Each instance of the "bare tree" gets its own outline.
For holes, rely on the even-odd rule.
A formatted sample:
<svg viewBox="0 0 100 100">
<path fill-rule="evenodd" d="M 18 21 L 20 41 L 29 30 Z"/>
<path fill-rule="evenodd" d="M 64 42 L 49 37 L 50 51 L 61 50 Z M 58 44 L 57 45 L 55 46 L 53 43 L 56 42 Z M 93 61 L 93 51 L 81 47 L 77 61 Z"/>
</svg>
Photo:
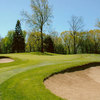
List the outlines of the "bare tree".
<svg viewBox="0 0 100 100">
<path fill-rule="evenodd" d="M 100 19 L 98 18 L 96 22 L 96 25 L 95 26 L 99 28 L 100 28 Z"/>
<path fill-rule="evenodd" d="M 68 21 L 68 22 L 70 26 L 71 36 L 72 34 L 73 40 L 74 50 L 74 54 L 78 53 L 77 52 L 76 41 L 77 35 L 78 37 L 78 32 L 81 31 L 84 26 L 83 24 L 83 20 L 82 17 L 72 16 L 70 21 Z"/>
<path fill-rule="evenodd" d="M 41 32 L 41 52 L 43 52 L 43 32 L 45 25 L 49 25 L 50 19 L 52 16 L 51 11 L 51 7 L 49 5 L 48 0 L 31 0 L 31 4 L 32 12 L 34 14 L 30 15 L 26 13 L 28 12 L 23 12 L 22 15 L 24 15 L 24 19 L 25 19 L 28 24 L 29 22 L 30 27 L 31 25 L 33 29 L 38 30 Z"/>
</svg>

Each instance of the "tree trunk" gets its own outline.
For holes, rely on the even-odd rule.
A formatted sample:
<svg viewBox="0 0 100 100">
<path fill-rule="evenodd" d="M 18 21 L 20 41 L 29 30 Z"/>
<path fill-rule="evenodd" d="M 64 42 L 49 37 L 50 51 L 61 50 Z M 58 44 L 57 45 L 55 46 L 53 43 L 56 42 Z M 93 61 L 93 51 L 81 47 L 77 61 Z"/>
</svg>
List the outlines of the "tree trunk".
<svg viewBox="0 0 100 100">
<path fill-rule="evenodd" d="M 43 53 L 44 52 L 43 47 L 43 27 L 41 27 L 41 52 Z"/>
<path fill-rule="evenodd" d="M 76 43 L 75 34 L 74 37 L 74 54 L 76 54 Z"/>
<path fill-rule="evenodd" d="M 31 44 L 30 46 L 30 53 L 31 51 Z"/>
<path fill-rule="evenodd" d="M 98 47 L 96 42 L 95 45 L 95 51 L 96 55 L 98 52 L 98 48 L 96 47 Z"/>
<path fill-rule="evenodd" d="M 68 52 L 70 55 L 70 46 L 68 46 Z"/>
</svg>

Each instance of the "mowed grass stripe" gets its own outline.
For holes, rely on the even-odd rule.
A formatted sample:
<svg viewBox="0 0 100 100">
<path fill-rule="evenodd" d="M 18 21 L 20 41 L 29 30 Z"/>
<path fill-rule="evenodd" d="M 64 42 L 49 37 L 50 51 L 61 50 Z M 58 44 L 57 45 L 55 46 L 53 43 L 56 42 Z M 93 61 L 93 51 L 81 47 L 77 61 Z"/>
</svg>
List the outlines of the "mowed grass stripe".
<svg viewBox="0 0 100 100">
<path fill-rule="evenodd" d="M 1 96 L 2 100 L 64 100 L 60 98 L 51 93 L 50 91 L 46 89 L 43 83 L 43 80 L 47 77 L 53 73 L 59 72 L 67 68 L 76 66 L 85 64 L 91 62 L 100 62 L 100 55 L 74 55 L 68 56 L 70 55 L 66 56 L 61 55 L 59 56 L 51 56 L 53 57 L 47 56 L 40 56 L 40 59 L 37 57 L 39 61 L 41 60 L 43 61 L 55 63 L 54 65 L 48 65 L 41 67 L 36 68 L 26 71 L 14 76 L 6 81 L 2 84 L 0 86 Z M 36 59 L 36 56 L 35 57 Z"/>
<path fill-rule="evenodd" d="M 28 70 L 30 70 L 34 68 L 41 67 L 46 65 L 51 65 L 51 64 L 65 63 L 70 61 L 58 61 L 56 62 L 56 61 L 53 61 L 53 62 L 43 62 L 43 63 L 40 63 L 41 62 L 35 61 L 35 63 L 37 62 L 41 64 L 35 64 L 35 65 L 32 65 L 32 64 L 34 64 L 32 61 L 30 63 L 27 60 L 24 63 L 26 64 L 21 63 L 21 65 L 17 65 L 17 66 L 11 66 L 11 67 L 3 67 L 3 68 L 0 68 L 0 84 L 2 84 L 2 83 L 13 76 L 20 73 Z M 31 65 L 29 67 L 28 64 L 30 64 L 31 63 Z M 72 59 L 72 61 L 74 60 Z M 23 68 L 22 66 L 24 66 Z M 27 67 L 25 67 L 26 65 Z M 79 58 L 80 56 L 78 57 Z M 13 63 L 10 63 L 13 64 Z M 16 59 L 15 60 L 16 61 Z M 27 63 L 28 62 L 28 64 Z M 14 64 L 14 65 L 16 65 Z M 33 55 L 32 55 L 33 56 Z M 26 59 L 26 58 L 25 59 Z M 20 60 L 19 60 L 20 61 Z M 71 61 L 71 60 L 70 60 Z M 2 64 L 1 65 L 2 65 Z"/>
</svg>

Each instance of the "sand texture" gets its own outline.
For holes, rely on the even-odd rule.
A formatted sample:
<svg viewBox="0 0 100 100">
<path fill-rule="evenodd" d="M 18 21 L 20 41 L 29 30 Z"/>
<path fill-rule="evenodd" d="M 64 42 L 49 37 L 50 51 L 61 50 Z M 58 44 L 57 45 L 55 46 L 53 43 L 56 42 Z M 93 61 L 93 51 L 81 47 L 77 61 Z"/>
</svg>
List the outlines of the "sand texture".
<svg viewBox="0 0 100 100">
<path fill-rule="evenodd" d="M 13 62 L 15 60 L 8 58 L 2 58 L 1 60 L 0 58 L 0 63 L 6 63 Z"/>
<path fill-rule="evenodd" d="M 70 72 L 67 72 L 62 74 L 58 74 L 51 77 L 44 82 L 44 83 L 46 87 L 47 88 L 53 93 L 58 96 L 62 98 L 64 98 L 68 100 L 100 100 L 100 66 L 95 66 L 97 67 L 92 67 L 84 70 L 72 72 L 68 73 Z"/>
</svg>

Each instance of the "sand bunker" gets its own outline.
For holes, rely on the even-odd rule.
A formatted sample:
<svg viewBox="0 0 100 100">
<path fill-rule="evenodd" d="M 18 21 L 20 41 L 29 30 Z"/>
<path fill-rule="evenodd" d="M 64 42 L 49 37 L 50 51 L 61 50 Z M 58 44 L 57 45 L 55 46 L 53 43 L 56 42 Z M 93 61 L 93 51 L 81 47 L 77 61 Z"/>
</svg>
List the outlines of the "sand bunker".
<svg viewBox="0 0 100 100">
<path fill-rule="evenodd" d="M 0 61 L 0 63 L 6 63 L 13 62 L 15 60 L 8 58 L 1 58 Z"/>
<path fill-rule="evenodd" d="M 55 75 L 46 80 L 44 83 L 46 87 L 47 88 L 53 93 L 58 96 L 64 98 L 68 100 L 100 100 L 100 66 L 95 66 L 97 67 L 92 67 L 81 71 L 77 71 L 68 73 L 67 71 L 67 73 Z"/>
</svg>

